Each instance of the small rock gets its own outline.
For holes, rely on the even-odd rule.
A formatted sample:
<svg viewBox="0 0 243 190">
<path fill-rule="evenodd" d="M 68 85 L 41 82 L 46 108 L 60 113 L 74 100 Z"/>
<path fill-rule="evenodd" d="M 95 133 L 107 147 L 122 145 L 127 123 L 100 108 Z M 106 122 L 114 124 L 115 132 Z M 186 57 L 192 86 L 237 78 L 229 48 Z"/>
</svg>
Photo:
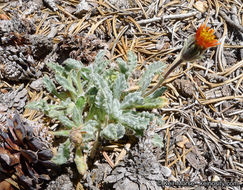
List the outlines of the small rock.
<svg viewBox="0 0 243 190">
<path fill-rule="evenodd" d="M 60 176 L 54 181 L 51 181 L 46 189 L 47 190 L 72 190 L 76 189 L 73 186 L 72 182 L 67 174 L 64 174 Z"/>
<path fill-rule="evenodd" d="M 219 181 L 221 179 L 216 175 L 214 175 L 212 179 L 212 181 Z"/>
<path fill-rule="evenodd" d="M 165 177 L 167 177 L 171 176 L 172 172 L 171 172 L 170 168 L 166 167 L 167 166 L 162 166 L 161 169 L 161 171 Z"/>
<path fill-rule="evenodd" d="M 54 11 L 57 11 L 58 9 L 56 6 L 55 0 L 44 0 L 44 2 L 48 7 Z"/>
<path fill-rule="evenodd" d="M 30 88 L 35 89 L 33 90 L 40 91 L 42 89 L 43 85 L 43 78 L 40 78 L 34 81 L 30 84 Z"/>
<path fill-rule="evenodd" d="M 184 147 L 186 143 L 190 142 L 188 138 L 187 137 L 183 135 L 181 140 L 178 142 L 177 141 L 177 146 L 181 148 L 183 148 Z"/>
<path fill-rule="evenodd" d="M 76 11 L 75 10 L 75 15 L 79 16 L 88 12 L 89 10 L 90 12 L 91 6 L 84 0 L 82 0 L 78 5 Z"/>
<path fill-rule="evenodd" d="M 134 182 L 127 179 L 123 180 L 125 181 L 121 181 L 123 182 L 119 184 L 115 184 L 114 187 L 116 190 L 125 190 L 123 189 L 128 190 L 138 190 L 140 189 L 138 185 L 139 184 L 134 183 Z"/>
<path fill-rule="evenodd" d="M 206 11 L 208 7 L 207 2 L 205 1 L 197 1 L 195 4 L 195 8 L 199 11 L 203 13 L 206 12 Z"/>
<path fill-rule="evenodd" d="M 174 81 L 174 82 L 176 89 L 182 96 L 187 97 L 193 97 L 193 95 L 195 92 L 195 88 L 193 82 L 189 81 L 191 80 L 182 79 L 178 79 Z"/>
</svg>

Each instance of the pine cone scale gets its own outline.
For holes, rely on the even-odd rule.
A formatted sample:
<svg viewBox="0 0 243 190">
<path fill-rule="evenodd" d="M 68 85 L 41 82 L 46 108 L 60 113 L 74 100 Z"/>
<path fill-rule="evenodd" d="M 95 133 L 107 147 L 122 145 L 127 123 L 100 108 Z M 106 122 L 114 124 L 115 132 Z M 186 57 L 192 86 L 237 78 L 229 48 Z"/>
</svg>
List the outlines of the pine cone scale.
<svg viewBox="0 0 243 190">
<path fill-rule="evenodd" d="M 38 154 L 38 158 L 41 160 L 50 160 L 53 156 L 53 155 L 52 151 L 47 149 L 48 150 L 42 150 L 37 153 Z"/>
<path fill-rule="evenodd" d="M 17 164 L 18 164 L 18 162 L 20 155 L 18 154 L 12 154 L 9 150 L 5 149 L 2 147 L 0 147 L 0 160 L 1 166 L 0 171 L 4 173 L 8 173 L 10 171 L 8 170 L 13 170 L 13 166 Z"/>
<path fill-rule="evenodd" d="M 15 114 L 14 118 L 7 121 L 7 126 L 2 127 L 0 124 L 0 173 L 1 171 L 6 179 L 12 176 L 16 176 L 17 178 L 13 179 L 17 182 L 21 189 L 31 189 L 36 190 L 40 189 L 45 181 L 50 180 L 49 173 L 50 175 L 50 169 L 56 169 L 56 165 L 50 161 L 53 156 L 52 152 L 47 141 L 43 141 L 43 139 L 37 135 L 39 132 L 34 132 L 32 128 L 24 122 L 22 122 L 18 114 Z"/>
<path fill-rule="evenodd" d="M 44 150 L 48 148 L 46 146 L 45 143 L 40 142 L 38 139 L 34 138 L 31 139 L 31 140 L 27 142 L 28 147 L 34 151 L 40 150 Z"/>
<path fill-rule="evenodd" d="M 20 150 L 18 145 L 14 144 L 9 137 L 8 134 L 4 133 L 1 133 L 0 131 L 0 135 L 5 142 L 3 143 L 5 148 L 6 148 L 9 150 L 15 151 L 13 150 L 18 151 Z"/>
<path fill-rule="evenodd" d="M 21 150 L 21 154 L 30 162 L 28 163 L 32 163 L 36 164 L 38 161 L 38 157 L 36 153 L 32 151 L 28 150 Z"/>
</svg>

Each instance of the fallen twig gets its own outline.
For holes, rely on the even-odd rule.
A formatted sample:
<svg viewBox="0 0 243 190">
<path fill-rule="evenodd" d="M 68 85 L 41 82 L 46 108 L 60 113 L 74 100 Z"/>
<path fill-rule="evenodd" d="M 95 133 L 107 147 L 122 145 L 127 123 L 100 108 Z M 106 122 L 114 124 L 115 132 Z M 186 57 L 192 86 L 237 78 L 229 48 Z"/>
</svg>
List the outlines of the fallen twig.
<svg viewBox="0 0 243 190">
<path fill-rule="evenodd" d="M 194 16 L 198 13 L 196 12 L 190 12 L 192 13 L 181 14 L 171 15 L 167 15 L 159 17 L 155 17 L 150 19 L 141 20 L 136 23 L 140 24 L 145 24 L 149 23 L 156 22 L 163 20 L 170 19 L 183 19 Z"/>
<path fill-rule="evenodd" d="M 243 33 L 243 27 L 240 25 L 232 21 L 233 20 L 229 18 L 224 12 L 220 10 L 219 13 L 226 22 L 237 29 L 241 32 Z"/>
</svg>

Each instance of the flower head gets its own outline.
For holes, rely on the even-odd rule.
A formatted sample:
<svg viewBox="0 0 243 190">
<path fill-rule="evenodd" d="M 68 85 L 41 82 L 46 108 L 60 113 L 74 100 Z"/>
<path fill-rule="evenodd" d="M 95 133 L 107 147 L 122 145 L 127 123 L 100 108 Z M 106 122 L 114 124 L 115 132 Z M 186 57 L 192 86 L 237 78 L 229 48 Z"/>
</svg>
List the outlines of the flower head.
<svg viewBox="0 0 243 190">
<path fill-rule="evenodd" d="M 202 49 L 206 49 L 210 47 L 217 46 L 219 44 L 217 39 L 215 39 L 214 31 L 213 29 L 209 29 L 209 27 L 206 27 L 206 24 L 202 24 L 198 29 L 196 32 L 195 38 L 196 42 L 196 44 L 200 46 Z"/>
<path fill-rule="evenodd" d="M 205 52 L 207 48 L 211 47 L 216 46 L 219 44 L 217 39 L 215 39 L 215 35 L 213 34 L 214 30 L 213 29 L 209 29 L 209 27 L 206 27 L 206 24 L 202 24 L 197 30 L 195 35 L 191 35 L 187 40 L 185 43 L 183 48 L 181 52 L 181 58 L 185 61 L 192 61 L 197 59 L 201 57 L 201 55 Z"/>
<path fill-rule="evenodd" d="M 201 24 L 201 25 L 196 32 L 197 33 L 190 36 L 189 36 L 187 40 L 186 40 L 182 49 L 179 56 L 174 61 L 163 75 L 163 77 L 159 82 L 158 84 L 154 86 L 151 90 L 144 95 L 144 96 L 148 96 L 156 91 L 163 83 L 163 82 L 177 66 L 184 62 L 191 61 L 193 61 L 202 57 L 203 53 L 210 47 L 216 46 L 219 44 L 217 39 L 215 39 L 215 35 L 213 34 L 214 30 L 209 28 L 210 27 L 206 27 L 206 24 Z"/>
</svg>

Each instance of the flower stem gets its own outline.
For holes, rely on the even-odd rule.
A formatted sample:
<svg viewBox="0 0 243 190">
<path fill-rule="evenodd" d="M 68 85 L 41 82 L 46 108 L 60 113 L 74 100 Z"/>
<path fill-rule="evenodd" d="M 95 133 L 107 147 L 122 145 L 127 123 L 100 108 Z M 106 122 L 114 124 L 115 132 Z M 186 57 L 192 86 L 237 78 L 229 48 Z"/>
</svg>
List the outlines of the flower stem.
<svg viewBox="0 0 243 190">
<path fill-rule="evenodd" d="M 168 69 L 163 75 L 159 82 L 154 86 L 151 90 L 144 94 L 144 97 L 148 96 L 154 92 L 159 88 L 161 87 L 163 83 L 175 68 L 179 65 L 185 61 L 181 58 L 180 54 L 173 62 Z"/>
</svg>

